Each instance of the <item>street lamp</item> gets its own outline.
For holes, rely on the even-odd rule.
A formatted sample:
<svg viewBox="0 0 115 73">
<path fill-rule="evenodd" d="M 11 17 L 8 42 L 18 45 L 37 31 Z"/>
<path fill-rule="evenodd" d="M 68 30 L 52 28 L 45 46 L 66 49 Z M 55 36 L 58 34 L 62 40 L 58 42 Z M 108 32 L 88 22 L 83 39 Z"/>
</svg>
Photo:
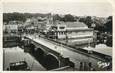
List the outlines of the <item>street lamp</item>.
<svg viewBox="0 0 115 73">
<path fill-rule="evenodd" d="M 88 51 L 88 69 L 89 71 L 91 67 L 90 56 L 93 52 L 91 49 L 89 50 Z"/>
<path fill-rule="evenodd" d="M 68 42 L 67 30 L 66 31 L 66 45 Z"/>
</svg>

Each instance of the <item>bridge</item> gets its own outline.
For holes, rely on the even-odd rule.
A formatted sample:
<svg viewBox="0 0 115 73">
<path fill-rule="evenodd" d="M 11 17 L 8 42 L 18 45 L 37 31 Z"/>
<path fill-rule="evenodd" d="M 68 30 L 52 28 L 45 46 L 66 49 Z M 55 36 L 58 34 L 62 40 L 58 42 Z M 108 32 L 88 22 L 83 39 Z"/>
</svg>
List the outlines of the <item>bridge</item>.
<svg viewBox="0 0 115 73">
<path fill-rule="evenodd" d="M 103 61 L 104 61 L 104 60 L 98 57 L 94 57 L 93 55 L 84 53 L 79 51 L 75 50 L 75 47 L 74 49 L 65 45 L 61 44 L 55 42 L 42 37 L 37 36 L 33 35 L 27 35 L 23 36 L 27 39 L 28 39 L 27 46 L 28 46 L 27 49 L 31 50 L 31 51 L 33 54 L 43 65 L 45 67 L 49 70 L 59 68 L 66 66 L 68 66 L 72 67 L 76 70 L 79 70 L 80 68 L 81 63 L 83 63 L 82 71 L 83 70 L 89 70 L 86 68 L 90 67 L 87 65 L 91 62 L 92 63 L 92 67 L 97 70 L 100 70 L 100 67 L 98 66 L 98 62 Z"/>
</svg>

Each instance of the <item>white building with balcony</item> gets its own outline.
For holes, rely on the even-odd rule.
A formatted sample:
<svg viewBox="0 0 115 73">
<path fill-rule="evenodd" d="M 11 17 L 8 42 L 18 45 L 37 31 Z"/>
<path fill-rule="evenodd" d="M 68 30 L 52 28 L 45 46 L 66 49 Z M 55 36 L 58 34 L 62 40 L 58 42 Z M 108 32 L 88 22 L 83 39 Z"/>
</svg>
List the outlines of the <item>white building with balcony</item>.
<svg viewBox="0 0 115 73">
<path fill-rule="evenodd" d="M 53 34 L 48 34 L 49 37 L 54 39 L 58 39 L 58 41 L 59 41 L 71 44 L 71 45 L 80 44 L 90 43 L 94 42 L 95 37 L 94 32 L 94 30 L 90 28 L 87 28 L 89 27 L 85 24 L 81 22 L 54 22 L 56 23 L 52 26 L 51 27 L 50 32 L 48 32 Z M 55 27 L 55 31 L 54 29 Z"/>
</svg>

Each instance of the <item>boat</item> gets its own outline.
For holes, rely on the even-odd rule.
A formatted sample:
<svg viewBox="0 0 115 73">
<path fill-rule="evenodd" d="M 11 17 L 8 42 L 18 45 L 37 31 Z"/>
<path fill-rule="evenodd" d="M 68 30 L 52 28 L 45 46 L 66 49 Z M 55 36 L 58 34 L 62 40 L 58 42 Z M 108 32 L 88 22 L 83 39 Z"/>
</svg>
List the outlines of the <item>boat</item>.
<svg viewBox="0 0 115 73">
<path fill-rule="evenodd" d="M 7 70 L 14 71 L 30 71 L 30 67 L 28 65 L 26 61 L 20 61 L 18 62 L 14 62 L 9 64 L 9 68 L 7 68 Z"/>
</svg>

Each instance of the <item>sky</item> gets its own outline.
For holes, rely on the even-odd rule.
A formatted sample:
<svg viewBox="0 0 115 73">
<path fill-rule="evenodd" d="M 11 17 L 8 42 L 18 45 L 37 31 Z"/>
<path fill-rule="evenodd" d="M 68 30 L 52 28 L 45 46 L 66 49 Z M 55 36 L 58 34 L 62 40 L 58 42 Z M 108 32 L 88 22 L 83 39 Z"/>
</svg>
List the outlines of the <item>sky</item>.
<svg viewBox="0 0 115 73">
<path fill-rule="evenodd" d="M 101 2 L 93 3 L 95 2 L 90 3 L 86 2 L 88 3 L 84 2 L 5 2 L 7 3 L 3 3 L 3 12 L 6 13 L 11 12 L 9 13 L 14 12 L 29 13 L 45 13 L 60 14 L 64 15 L 66 14 L 70 14 L 78 16 L 97 16 L 106 17 L 112 15 L 112 8 L 111 4 L 110 4 L 106 2 Z"/>
</svg>

